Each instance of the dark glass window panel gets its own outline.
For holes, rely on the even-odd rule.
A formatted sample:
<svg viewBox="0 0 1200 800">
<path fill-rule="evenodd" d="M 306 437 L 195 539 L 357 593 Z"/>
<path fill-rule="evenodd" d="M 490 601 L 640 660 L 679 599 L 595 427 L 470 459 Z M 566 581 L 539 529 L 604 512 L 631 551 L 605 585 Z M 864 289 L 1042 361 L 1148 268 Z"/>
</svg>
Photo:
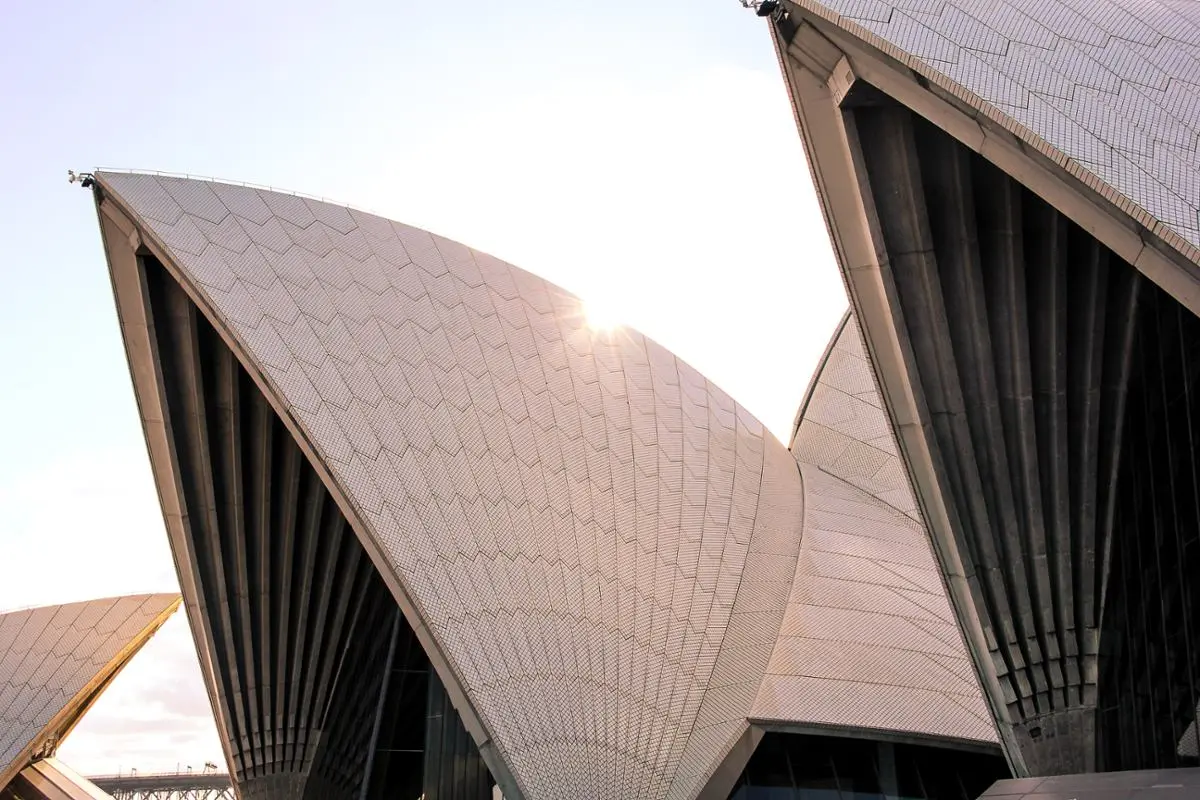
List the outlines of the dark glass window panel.
<svg viewBox="0 0 1200 800">
<path fill-rule="evenodd" d="M 795 800 L 798 796 L 795 789 L 791 787 L 745 787 L 744 792 L 745 800 Z"/>
<path fill-rule="evenodd" d="M 926 797 L 925 789 L 921 777 L 921 773 L 916 760 L 909 754 L 905 754 L 897 746 L 895 762 L 898 793 L 901 800 L 918 800 Z"/>
<path fill-rule="evenodd" d="M 794 785 L 788 760 L 787 741 L 781 737 L 767 736 L 760 743 L 752 762 L 752 766 L 748 766 L 746 773 L 749 785 L 753 787 L 786 787 L 790 788 Z"/>
<path fill-rule="evenodd" d="M 827 786 L 805 786 L 799 787 L 793 796 L 799 800 L 839 800 L 842 796 L 836 787 L 825 785 Z"/>
<path fill-rule="evenodd" d="M 406 624 L 401 626 L 389 682 L 384 694 L 380 728 L 370 782 L 369 798 L 381 800 L 388 798 L 417 798 L 421 795 L 426 741 L 425 718 L 429 677 L 428 661 L 410 628 Z"/>
<path fill-rule="evenodd" d="M 776 733 L 766 733 L 730 796 L 730 800 L 890 800 L 896 796 L 887 792 L 881 772 L 881 744 L 872 740 Z M 899 798 L 906 800 L 973 800 L 997 780 L 1010 777 L 1005 761 L 1001 756 L 967 752 L 951 748 L 890 744 Z"/>
<path fill-rule="evenodd" d="M 951 760 L 929 748 L 921 747 L 897 747 L 897 761 L 910 761 L 919 773 L 919 784 L 923 793 L 915 796 L 932 800 L 974 800 L 974 795 L 970 798 L 965 797 L 959 773 L 964 770 L 968 759 L 962 758 Z"/>
<path fill-rule="evenodd" d="M 841 742 L 832 738 L 809 736 L 792 736 L 781 734 L 775 734 L 787 742 L 797 786 L 810 792 L 801 796 L 814 800 L 824 800 L 837 797 L 838 782 L 834 762 L 834 753 Z"/>
<path fill-rule="evenodd" d="M 423 753 L 381 751 L 377 753 L 374 774 L 378 784 L 373 786 L 369 798 L 405 800 L 417 800 L 422 794 Z"/>
<path fill-rule="evenodd" d="M 1196 748 L 1179 746 L 1195 718 L 1200 695 L 1200 606 L 1194 576 L 1200 573 L 1200 463 L 1200 321 L 1161 289 L 1142 287 L 1133 376 L 1129 384 L 1121 462 L 1116 497 L 1113 551 L 1105 609 L 1097 721 L 1098 767 L 1106 771 L 1197 766 Z"/>
<path fill-rule="evenodd" d="M 1002 757 L 979 754 L 968 754 L 958 765 L 958 775 L 961 783 L 965 790 L 966 797 L 972 800 L 984 792 L 996 781 L 1011 778 L 1011 774 L 1006 763 Z"/>
<path fill-rule="evenodd" d="M 844 800 L 878 800 L 882 798 L 878 773 L 878 742 L 855 739 L 844 739 L 832 752 L 838 787 Z"/>
</svg>

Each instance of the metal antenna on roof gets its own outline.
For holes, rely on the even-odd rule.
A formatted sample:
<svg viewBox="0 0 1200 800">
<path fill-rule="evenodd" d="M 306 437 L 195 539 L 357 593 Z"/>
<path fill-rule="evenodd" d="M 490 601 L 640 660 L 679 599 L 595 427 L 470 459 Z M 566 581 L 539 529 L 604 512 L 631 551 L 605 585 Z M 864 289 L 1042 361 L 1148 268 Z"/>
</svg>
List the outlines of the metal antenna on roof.
<svg viewBox="0 0 1200 800">
<path fill-rule="evenodd" d="M 91 188 L 95 182 L 93 174 L 88 172 L 83 172 L 77 173 L 73 170 L 68 170 L 68 182 L 73 184 L 79 182 L 82 188 L 87 189 Z"/>
<path fill-rule="evenodd" d="M 782 6 L 779 0 L 739 0 L 743 8 L 753 9 L 757 16 L 766 18 L 768 17 L 776 21 L 786 17 L 787 11 Z"/>
</svg>

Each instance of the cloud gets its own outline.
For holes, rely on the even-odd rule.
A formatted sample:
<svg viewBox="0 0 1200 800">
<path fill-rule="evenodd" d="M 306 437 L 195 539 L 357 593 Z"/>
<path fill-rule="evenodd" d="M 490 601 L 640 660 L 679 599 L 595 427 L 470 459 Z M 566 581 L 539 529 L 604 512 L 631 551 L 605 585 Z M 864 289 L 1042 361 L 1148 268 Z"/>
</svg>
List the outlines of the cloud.
<svg viewBox="0 0 1200 800">
<path fill-rule="evenodd" d="M 144 445 L 135 441 L 126 447 L 94 451 L 82 450 L 0 485 L 0 508 L 4 509 L 4 527 L 0 534 L 0 551 L 5 555 L 5 579 L 0 584 L 0 609 L 94 599 L 99 597 L 154 591 L 178 591 L 159 505 Z"/>
<path fill-rule="evenodd" d="M 5 528 L 0 534 L 0 549 L 5 559 L 5 580 L 0 583 L 0 608 L 63 603 L 133 593 L 179 591 L 145 446 L 134 440 L 128 447 L 80 451 L 0 485 L 0 507 L 5 511 Z M 172 617 L 111 685 L 61 748 L 65 761 L 83 772 L 113 772 L 119 768 L 174 769 L 178 759 L 190 753 L 221 763 L 223 759 L 186 618 L 181 611 Z"/>
<path fill-rule="evenodd" d="M 174 771 L 179 764 L 201 767 L 206 760 L 222 764 L 224 759 L 186 617 L 182 611 L 173 616 L 118 676 L 59 750 L 59 756 L 76 770 L 88 774 L 105 774 L 137 768 L 141 772 Z"/>
</svg>

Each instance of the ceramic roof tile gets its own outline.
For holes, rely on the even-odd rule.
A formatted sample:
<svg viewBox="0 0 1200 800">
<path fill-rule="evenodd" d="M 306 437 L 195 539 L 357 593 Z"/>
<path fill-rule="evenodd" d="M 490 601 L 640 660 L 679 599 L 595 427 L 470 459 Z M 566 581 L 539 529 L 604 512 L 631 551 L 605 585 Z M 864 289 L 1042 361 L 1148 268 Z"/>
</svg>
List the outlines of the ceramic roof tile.
<svg viewBox="0 0 1200 800">
<path fill-rule="evenodd" d="M 828 349 L 799 414 L 790 450 L 800 465 L 804 488 L 804 534 L 783 623 L 752 712 L 754 718 L 777 723 L 804 723 L 994 742 L 996 735 L 974 672 L 951 612 L 929 542 L 898 455 L 853 314 L 848 314 Z"/>
<path fill-rule="evenodd" d="M 161 594 L 128 596 L 0 613 L 0 731 L 9 735 L 0 739 L 0 788 L 25 765 L 24 761 L 48 746 L 52 750 L 99 681 L 111 679 L 123 655 L 135 653 L 177 607 L 179 595 Z"/>
</svg>

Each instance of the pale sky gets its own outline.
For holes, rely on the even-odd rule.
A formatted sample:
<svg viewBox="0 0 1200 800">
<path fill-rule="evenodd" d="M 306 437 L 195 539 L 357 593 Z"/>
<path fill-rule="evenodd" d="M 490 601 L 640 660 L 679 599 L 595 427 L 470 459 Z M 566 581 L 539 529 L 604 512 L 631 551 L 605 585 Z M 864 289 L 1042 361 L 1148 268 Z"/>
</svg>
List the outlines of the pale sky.
<svg viewBox="0 0 1200 800">
<path fill-rule="evenodd" d="M 178 587 L 139 425 L 91 198 L 66 182 L 66 170 L 107 166 L 165 170 L 254 182 L 327 197 L 444 234 L 553 280 L 666 345 L 734 396 L 784 441 L 809 379 L 846 303 L 765 22 L 733 0 L 450 3 L 264 1 L 252 3 L 48 0 L 39 4 L 0 3 L 0 243 L 0 609 Z M 170 622 L 112 686 L 59 752 L 81 773 L 161 770 L 223 759 L 183 613 Z"/>
</svg>

